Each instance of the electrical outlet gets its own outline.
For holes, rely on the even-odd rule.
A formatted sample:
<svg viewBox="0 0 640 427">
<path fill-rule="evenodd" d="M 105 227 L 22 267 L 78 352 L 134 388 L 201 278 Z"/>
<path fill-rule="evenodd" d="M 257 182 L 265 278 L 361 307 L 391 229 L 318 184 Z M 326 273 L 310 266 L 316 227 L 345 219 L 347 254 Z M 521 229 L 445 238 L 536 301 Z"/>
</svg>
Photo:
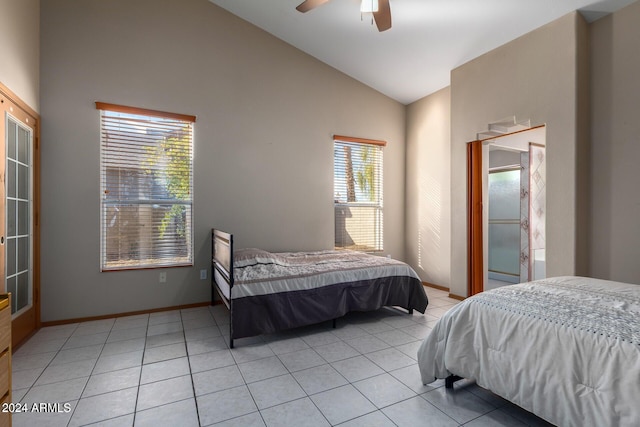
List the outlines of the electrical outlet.
<svg viewBox="0 0 640 427">
<path fill-rule="evenodd" d="M 200 279 L 202 280 L 206 280 L 207 278 L 207 270 L 205 269 L 201 269 L 200 272 Z"/>
<path fill-rule="evenodd" d="M 159 277 L 159 282 L 162 283 L 166 283 L 167 277 L 166 272 L 160 272 Z"/>
</svg>

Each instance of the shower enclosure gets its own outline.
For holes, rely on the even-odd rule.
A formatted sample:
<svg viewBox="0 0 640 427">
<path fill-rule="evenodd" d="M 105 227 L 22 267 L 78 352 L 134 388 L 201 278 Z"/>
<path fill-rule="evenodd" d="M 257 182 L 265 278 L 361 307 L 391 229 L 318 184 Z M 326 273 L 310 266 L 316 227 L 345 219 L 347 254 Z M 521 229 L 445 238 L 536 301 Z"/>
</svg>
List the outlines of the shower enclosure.
<svg viewBox="0 0 640 427">
<path fill-rule="evenodd" d="M 529 142 L 527 151 L 511 152 L 498 150 L 492 152 L 491 156 L 496 156 L 499 160 L 493 161 L 494 165 L 488 169 L 488 260 L 487 267 L 489 280 L 511 283 L 518 283 L 545 277 L 545 232 L 546 210 L 545 194 L 546 180 L 546 167 L 545 146 Z"/>
</svg>

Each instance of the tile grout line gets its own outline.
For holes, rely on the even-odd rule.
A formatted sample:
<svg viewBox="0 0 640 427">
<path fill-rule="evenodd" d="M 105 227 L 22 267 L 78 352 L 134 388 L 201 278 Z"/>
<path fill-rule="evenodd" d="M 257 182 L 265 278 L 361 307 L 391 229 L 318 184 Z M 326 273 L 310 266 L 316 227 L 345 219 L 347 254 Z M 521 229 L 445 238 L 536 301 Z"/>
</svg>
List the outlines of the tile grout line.
<svg viewBox="0 0 640 427">
<path fill-rule="evenodd" d="M 182 316 L 182 311 L 180 311 L 181 322 L 182 326 L 182 333 L 184 340 L 185 351 L 187 362 L 189 369 L 189 374 L 193 393 L 193 397 L 194 403 L 196 410 L 196 417 L 199 427 L 202 427 L 202 423 L 200 417 L 199 406 L 195 386 L 191 364 L 191 361 L 188 349 L 187 342 L 186 334 L 184 326 L 184 320 Z M 210 312 L 209 314 L 213 320 L 217 328 L 217 324 L 213 318 L 213 316 Z"/>
</svg>

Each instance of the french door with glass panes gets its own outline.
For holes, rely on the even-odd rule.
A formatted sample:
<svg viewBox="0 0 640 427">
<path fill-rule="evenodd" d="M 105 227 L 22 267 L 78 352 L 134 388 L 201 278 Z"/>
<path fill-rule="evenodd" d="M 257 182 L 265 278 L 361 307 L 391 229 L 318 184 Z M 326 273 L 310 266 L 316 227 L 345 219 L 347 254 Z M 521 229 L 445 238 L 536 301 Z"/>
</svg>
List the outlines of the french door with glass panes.
<svg viewBox="0 0 640 427">
<path fill-rule="evenodd" d="M 39 326 L 38 271 L 35 267 L 39 262 L 37 247 L 38 226 L 35 199 L 36 191 L 38 159 L 37 140 L 37 116 L 5 88 L 0 86 L 0 103 L 3 115 L 0 131 L 3 136 L 0 151 L 5 159 L 1 163 L 4 170 L 4 182 L 2 200 L 4 207 L 2 211 L 0 243 L 0 256 L 3 262 L 4 290 L 11 294 L 12 330 L 12 341 L 15 345 L 20 342 Z"/>
</svg>

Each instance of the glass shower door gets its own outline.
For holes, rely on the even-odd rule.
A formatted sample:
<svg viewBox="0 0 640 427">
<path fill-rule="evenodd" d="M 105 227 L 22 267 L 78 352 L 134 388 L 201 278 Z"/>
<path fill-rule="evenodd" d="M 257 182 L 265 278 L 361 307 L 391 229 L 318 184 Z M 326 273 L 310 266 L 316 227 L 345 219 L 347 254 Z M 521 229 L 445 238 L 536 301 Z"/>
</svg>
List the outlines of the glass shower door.
<svg viewBox="0 0 640 427">
<path fill-rule="evenodd" d="M 489 277 L 498 280 L 514 283 L 518 283 L 520 278 L 520 168 L 508 170 L 497 171 L 489 173 L 489 224 L 488 236 L 489 252 L 488 263 Z"/>
</svg>

